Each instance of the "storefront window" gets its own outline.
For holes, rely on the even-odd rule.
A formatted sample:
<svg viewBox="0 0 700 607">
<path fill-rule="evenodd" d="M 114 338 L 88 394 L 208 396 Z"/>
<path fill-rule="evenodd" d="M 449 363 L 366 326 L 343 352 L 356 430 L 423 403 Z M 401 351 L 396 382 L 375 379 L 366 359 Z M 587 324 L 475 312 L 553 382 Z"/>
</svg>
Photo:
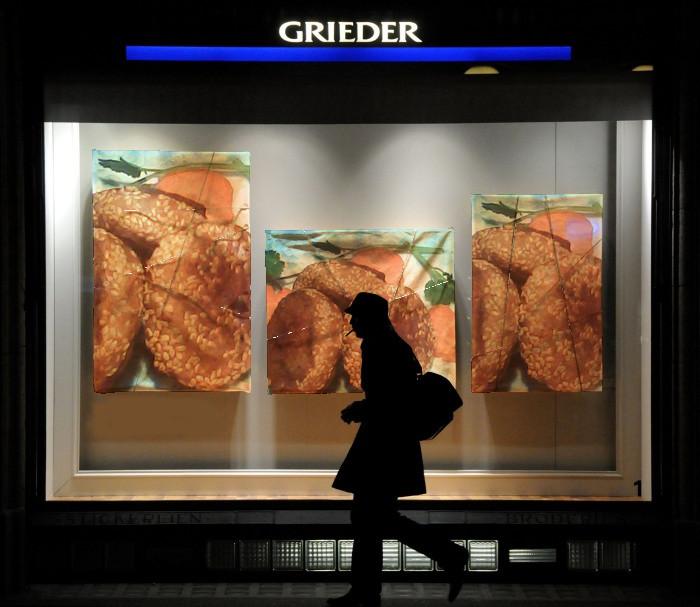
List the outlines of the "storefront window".
<svg viewBox="0 0 700 607">
<path fill-rule="evenodd" d="M 60 499 L 141 496 L 256 498 L 344 497 L 329 486 L 356 429 L 340 422 L 339 411 L 358 396 L 351 394 L 269 395 L 266 364 L 265 229 L 304 230 L 406 228 L 454 228 L 454 258 L 457 386 L 465 401 L 452 424 L 435 440 L 422 442 L 429 497 L 550 496 L 636 498 L 636 482 L 648 474 L 650 274 L 649 122 L 623 121 L 408 124 L 234 125 L 46 123 L 47 299 L 47 498 Z M 250 153 L 251 325 L 250 392 L 148 391 L 94 392 L 92 370 L 93 268 L 91 195 L 94 150 L 209 150 Z M 472 264 L 471 196 L 475 194 L 598 194 L 603 202 L 602 283 L 603 380 L 599 390 L 575 393 L 548 391 L 471 393 Z"/>
</svg>

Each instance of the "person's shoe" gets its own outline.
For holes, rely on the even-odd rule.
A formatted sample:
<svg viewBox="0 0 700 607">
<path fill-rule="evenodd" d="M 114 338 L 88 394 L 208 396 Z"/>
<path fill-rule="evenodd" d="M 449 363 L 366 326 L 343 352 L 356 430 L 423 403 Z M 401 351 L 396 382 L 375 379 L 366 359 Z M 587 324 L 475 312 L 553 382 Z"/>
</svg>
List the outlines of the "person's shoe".
<svg viewBox="0 0 700 607">
<path fill-rule="evenodd" d="M 379 607 L 381 604 L 381 595 L 376 595 L 364 596 L 358 595 L 351 589 L 345 594 L 338 597 L 332 597 L 327 599 L 326 604 L 330 607 Z"/>
<path fill-rule="evenodd" d="M 452 563 L 448 564 L 445 568 L 447 575 L 449 586 L 448 596 L 447 598 L 449 602 L 453 602 L 460 593 L 464 580 L 465 565 L 467 564 L 469 554 L 466 549 L 462 549 L 458 557 L 455 558 Z"/>
</svg>

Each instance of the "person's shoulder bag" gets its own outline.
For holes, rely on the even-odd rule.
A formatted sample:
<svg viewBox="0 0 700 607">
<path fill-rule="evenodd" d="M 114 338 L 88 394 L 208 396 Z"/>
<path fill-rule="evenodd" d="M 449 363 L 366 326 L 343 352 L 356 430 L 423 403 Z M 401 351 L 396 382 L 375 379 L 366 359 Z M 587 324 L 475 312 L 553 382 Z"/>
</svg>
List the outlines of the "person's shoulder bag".
<svg viewBox="0 0 700 607">
<path fill-rule="evenodd" d="M 449 380 L 443 376 L 432 372 L 428 372 L 418 376 L 417 381 L 417 388 L 414 401 L 414 430 L 417 438 L 422 441 L 435 438 L 453 419 L 454 413 L 463 403 L 462 398 Z"/>
</svg>

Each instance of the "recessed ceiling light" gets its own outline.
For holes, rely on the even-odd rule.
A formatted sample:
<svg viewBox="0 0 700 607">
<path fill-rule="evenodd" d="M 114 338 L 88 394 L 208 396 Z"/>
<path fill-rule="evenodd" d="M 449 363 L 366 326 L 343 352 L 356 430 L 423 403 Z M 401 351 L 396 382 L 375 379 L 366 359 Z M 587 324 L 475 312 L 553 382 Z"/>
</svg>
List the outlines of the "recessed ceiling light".
<svg viewBox="0 0 700 607">
<path fill-rule="evenodd" d="M 654 71 L 654 66 L 649 64 L 642 64 L 636 66 L 631 70 L 634 72 L 649 72 Z"/>
<path fill-rule="evenodd" d="M 473 66 L 467 69 L 464 73 L 466 75 L 496 75 L 500 73 L 495 67 L 486 65 L 481 65 L 479 66 Z"/>
</svg>

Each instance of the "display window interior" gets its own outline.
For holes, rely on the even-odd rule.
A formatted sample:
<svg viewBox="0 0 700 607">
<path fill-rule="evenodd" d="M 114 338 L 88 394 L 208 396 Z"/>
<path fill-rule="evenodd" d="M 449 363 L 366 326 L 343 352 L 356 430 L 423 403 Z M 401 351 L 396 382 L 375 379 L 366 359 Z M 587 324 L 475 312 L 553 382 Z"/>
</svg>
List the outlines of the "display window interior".
<svg viewBox="0 0 700 607">
<path fill-rule="evenodd" d="M 650 193 L 650 122 L 641 121 L 592 121 L 432 124 L 127 124 L 46 122 L 47 380 L 46 499 L 349 499 L 329 486 L 357 428 L 341 422 L 339 412 L 357 397 L 357 344 L 348 339 L 342 308 L 356 280 L 389 299 L 416 303 L 395 315 L 425 369 L 436 371 L 454 381 L 465 403 L 438 438 L 422 443 L 428 495 L 410 499 L 566 498 L 639 499 L 637 481 L 649 475 Z M 320 310 L 331 319 L 323 328 L 324 361 L 305 360 L 324 373 L 308 373 L 298 341 L 277 339 L 307 310 Z M 148 216 L 158 200 L 182 212 L 187 225 L 158 235 L 154 241 L 123 213 L 138 207 Z M 194 311 L 208 313 L 206 333 L 224 344 L 209 359 L 196 337 L 168 351 L 152 336 L 181 336 Z M 129 267 L 132 283 L 119 282 L 125 293 L 138 282 L 142 299 L 107 296 L 116 257 Z M 540 237 L 555 251 L 553 260 L 540 256 L 526 272 L 517 263 Z M 562 343 L 537 343 L 537 323 L 562 323 Z M 97 365 L 97 340 L 120 334 L 130 337 L 106 356 Z M 487 356 L 484 336 L 489 322 L 499 326 L 498 356 Z M 482 299 L 503 287 L 499 315 L 487 319 Z M 504 262 L 490 237 L 500 230 L 511 242 Z M 216 164 L 214 183 L 197 182 L 199 168 Z M 218 274 L 197 277 L 202 259 Z M 236 309 L 231 318 L 219 319 L 213 310 Z M 132 188 L 139 201 L 124 198 L 124 188 Z M 561 293 L 550 288 L 563 276 Z"/>
</svg>

